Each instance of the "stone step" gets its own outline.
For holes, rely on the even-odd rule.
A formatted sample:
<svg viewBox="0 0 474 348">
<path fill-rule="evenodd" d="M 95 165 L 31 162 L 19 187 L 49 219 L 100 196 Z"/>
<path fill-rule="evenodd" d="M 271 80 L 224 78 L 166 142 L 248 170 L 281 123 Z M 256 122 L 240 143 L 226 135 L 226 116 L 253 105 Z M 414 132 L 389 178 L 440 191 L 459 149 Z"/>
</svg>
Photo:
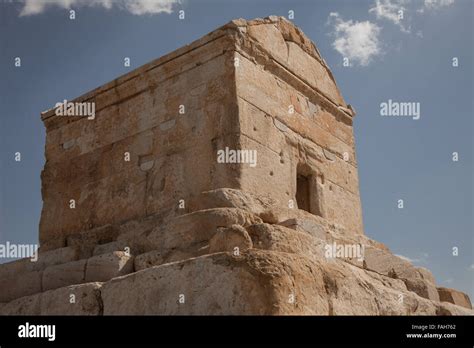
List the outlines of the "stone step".
<svg viewBox="0 0 474 348">
<path fill-rule="evenodd" d="M 75 248 L 65 247 L 43 252 L 42 253 L 41 249 L 36 260 L 33 258 L 26 258 L 2 264 L 0 264 L 0 279 L 2 279 L 14 275 L 16 276 L 22 273 L 27 273 L 33 271 L 42 271 L 47 267 L 60 264 L 78 260 L 78 254 Z"/>
<path fill-rule="evenodd" d="M 86 283 L 88 284 L 74 285 L 70 286 L 48 291 L 30 296 L 22 297 L 6 303 L 0 304 L 0 315 L 98 315 L 102 314 L 102 303 L 100 295 L 100 291 L 101 283 Z"/>
<path fill-rule="evenodd" d="M 454 289 L 441 287 L 438 287 L 437 290 L 439 295 L 440 301 L 447 302 L 460 306 L 470 309 L 472 309 L 472 305 L 468 295 L 460 291 Z"/>
<path fill-rule="evenodd" d="M 110 253 L 102 254 L 86 259 L 48 266 L 42 271 L 29 271 L 15 275 L 9 275 L 2 279 L 2 285 L 0 288 L 0 302 L 8 302 L 18 298 L 35 294 L 45 291 L 88 282 L 107 281 L 115 277 L 121 276 L 130 273 L 134 271 L 134 257 L 122 251 L 115 251 Z"/>
<path fill-rule="evenodd" d="M 165 264 L 115 278 L 103 283 L 95 282 L 69 286 L 14 300 L 8 303 L 0 303 L 0 315 L 157 315 L 183 314 L 188 315 L 270 314 L 367 315 L 473 315 L 472 310 L 451 303 L 430 301 L 407 290 L 402 280 L 394 279 L 341 262 L 327 262 L 285 252 L 249 249 L 237 257 L 230 253 L 218 253 Z"/>
</svg>

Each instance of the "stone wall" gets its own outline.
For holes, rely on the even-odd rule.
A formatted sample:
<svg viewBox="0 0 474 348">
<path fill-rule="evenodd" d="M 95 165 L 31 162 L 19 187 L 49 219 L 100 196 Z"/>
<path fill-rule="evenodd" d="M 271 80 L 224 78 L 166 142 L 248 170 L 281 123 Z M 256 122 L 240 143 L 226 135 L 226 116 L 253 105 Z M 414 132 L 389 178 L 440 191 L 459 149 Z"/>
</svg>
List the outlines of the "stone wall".
<svg viewBox="0 0 474 348">
<path fill-rule="evenodd" d="M 193 44 L 159 59 L 75 100 L 79 102 L 95 102 L 97 111 L 95 119 L 55 117 L 53 109 L 42 115 L 47 130 L 46 147 L 46 163 L 42 175 L 43 207 L 40 226 L 40 241 L 44 249 L 66 246 L 68 236 L 109 224 L 142 218 L 159 212 L 175 210 L 180 199 L 186 200 L 201 192 L 219 187 L 237 187 L 238 183 L 232 168 L 216 165 L 215 147 L 221 144 L 236 147 L 231 136 L 237 133 L 238 118 L 235 100 L 235 89 L 232 41 L 219 30 Z M 71 210 L 69 203 L 71 199 L 75 200 L 75 208 Z M 184 105 L 184 114 L 180 114 L 180 105 Z M 126 153 L 130 153 L 130 161 L 125 160 Z"/>
</svg>

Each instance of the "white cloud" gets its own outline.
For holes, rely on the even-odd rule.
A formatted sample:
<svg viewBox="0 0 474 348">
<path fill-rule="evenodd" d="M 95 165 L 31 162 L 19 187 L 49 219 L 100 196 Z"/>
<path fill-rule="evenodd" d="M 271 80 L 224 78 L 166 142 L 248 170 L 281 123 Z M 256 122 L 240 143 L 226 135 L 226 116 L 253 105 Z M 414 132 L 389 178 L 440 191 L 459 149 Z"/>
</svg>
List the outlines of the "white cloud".
<svg viewBox="0 0 474 348">
<path fill-rule="evenodd" d="M 172 13 L 175 5 L 179 3 L 179 0 L 40 0 L 23 0 L 24 5 L 20 12 L 20 16 L 29 16 L 43 13 L 48 7 L 57 7 L 65 9 L 73 9 L 86 6 L 89 7 L 102 7 L 108 10 L 115 6 L 120 9 L 129 11 L 131 13 L 137 15 L 151 14 L 168 13 Z"/>
<path fill-rule="evenodd" d="M 394 255 L 402 259 L 411 263 L 422 263 L 426 262 L 429 257 L 429 254 L 424 252 L 422 252 L 418 258 L 412 258 L 402 255 L 396 254 Z"/>
<path fill-rule="evenodd" d="M 455 1 L 453 0 L 424 0 L 424 6 L 425 8 L 435 10 L 444 7 L 452 5 Z"/>
<path fill-rule="evenodd" d="M 455 0 L 424 0 L 422 7 L 417 10 L 418 13 L 424 13 L 426 8 L 428 10 L 434 11 L 438 10 L 444 7 L 447 7 L 453 4 L 454 4 Z"/>
<path fill-rule="evenodd" d="M 421 260 L 419 259 L 413 259 L 406 256 L 400 255 L 401 254 L 396 254 L 394 255 L 402 259 L 411 263 L 419 262 Z"/>
<path fill-rule="evenodd" d="M 404 24 L 405 12 L 408 10 L 403 6 L 411 1 L 409 0 L 376 0 L 373 7 L 369 9 L 369 13 L 374 13 L 378 20 L 383 19 L 390 21 L 395 24 L 398 25 L 403 32 L 410 32 L 410 28 L 407 28 Z"/>
<path fill-rule="evenodd" d="M 329 21 L 333 26 L 332 36 L 336 37 L 332 45 L 334 49 L 338 51 L 343 57 L 347 57 L 351 62 L 355 62 L 363 66 L 367 66 L 372 60 L 375 57 L 382 53 L 381 44 L 379 39 L 380 27 L 369 21 L 360 22 L 351 20 L 345 21 L 341 18 L 339 14 L 332 12 L 329 17 Z"/>
<path fill-rule="evenodd" d="M 471 264 L 469 267 L 470 270 L 474 270 L 474 264 Z"/>
<path fill-rule="evenodd" d="M 138 15 L 149 14 L 168 13 L 168 14 L 173 12 L 173 6 L 179 1 L 175 0 L 132 0 L 128 1 L 125 1 L 125 7 L 133 14 Z"/>
</svg>

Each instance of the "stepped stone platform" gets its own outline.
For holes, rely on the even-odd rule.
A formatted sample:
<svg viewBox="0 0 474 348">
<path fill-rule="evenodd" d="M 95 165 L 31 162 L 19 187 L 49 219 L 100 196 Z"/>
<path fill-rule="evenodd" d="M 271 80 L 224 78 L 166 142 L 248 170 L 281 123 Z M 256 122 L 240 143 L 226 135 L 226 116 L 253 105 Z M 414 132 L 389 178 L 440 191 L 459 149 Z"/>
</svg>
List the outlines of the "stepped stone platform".
<svg viewBox="0 0 474 348">
<path fill-rule="evenodd" d="M 47 131 L 45 151 L 46 162 L 42 175 L 43 208 L 40 225 L 40 248 L 37 262 L 24 259 L 0 265 L 0 315 L 184 315 L 473 315 L 470 297 L 456 290 L 437 286 L 432 273 L 392 254 L 386 246 L 365 236 L 363 228 L 353 130 L 354 109 L 344 102 L 330 70 L 313 43 L 298 28 L 284 18 L 272 16 L 264 19 L 235 20 L 194 42 L 137 69 L 72 101 L 76 103 L 95 103 L 96 118 L 56 116 L 54 108 L 41 114 Z M 226 149 L 256 152 L 256 164 L 229 159 L 225 164 L 218 160 L 218 151 Z"/>
</svg>

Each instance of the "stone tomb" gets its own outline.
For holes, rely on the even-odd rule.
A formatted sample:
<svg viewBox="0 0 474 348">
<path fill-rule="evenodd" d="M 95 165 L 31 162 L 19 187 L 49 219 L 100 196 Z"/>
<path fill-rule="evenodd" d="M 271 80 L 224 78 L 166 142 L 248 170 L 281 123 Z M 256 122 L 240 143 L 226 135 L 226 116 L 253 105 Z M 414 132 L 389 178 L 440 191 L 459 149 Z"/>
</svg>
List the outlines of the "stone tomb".
<svg viewBox="0 0 474 348">
<path fill-rule="evenodd" d="M 354 110 L 344 102 L 333 76 L 314 44 L 295 26 L 280 16 L 248 21 L 237 19 L 192 43 L 143 66 L 76 99 L 72 103 L 94 103 L 94 117 L 60 117 L 54 108 L 41 114 L 46 128 L 46 163 L 41 176 L 43 203 L 39 233 L 41 245 L 37 263 L 24 259 L 1 265 L 0 314 L 70 314 L 93 315 L 136 314 L 273 314 L 368 315 L 473 314 L 468 296 L 452 289 L 438 288 L 431 273 L 393 255 L 385 245 L 365 237 L 363 229 L 353 131 Z M 363 255 L 326 256 L 328 245 L 335 250 L 362 250 Z"/>
</svg>

